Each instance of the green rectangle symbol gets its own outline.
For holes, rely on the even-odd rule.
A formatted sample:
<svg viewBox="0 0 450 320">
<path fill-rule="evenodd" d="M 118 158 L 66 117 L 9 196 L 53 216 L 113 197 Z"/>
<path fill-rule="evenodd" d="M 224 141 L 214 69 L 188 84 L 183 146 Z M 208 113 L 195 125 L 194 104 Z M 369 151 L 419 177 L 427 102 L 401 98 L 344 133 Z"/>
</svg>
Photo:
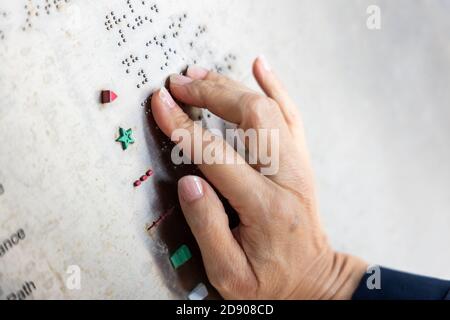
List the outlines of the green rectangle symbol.
<svg viewBox="0 0 450 320">
<path fill-rule="evenodd" d="M 189 249 L 186 245 L 182 245 L 170 258 L 172 264 L 175 269 L 179 268 L 181 266 L 189 260 L 192 256 L 192 255 Z"/>
</svg>

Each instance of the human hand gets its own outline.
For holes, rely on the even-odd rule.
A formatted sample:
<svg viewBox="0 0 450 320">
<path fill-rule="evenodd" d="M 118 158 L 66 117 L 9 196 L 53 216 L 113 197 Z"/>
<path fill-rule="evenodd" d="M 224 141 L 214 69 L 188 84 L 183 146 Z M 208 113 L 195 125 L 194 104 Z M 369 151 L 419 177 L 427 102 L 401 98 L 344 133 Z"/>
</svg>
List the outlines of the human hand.
<svg viewBox="0 0 450 320">
<path fill-rule="evenodd" d="M 231 231 L 228 225 L 228 218 L 216 193 L 207 181 L 193 175 L 181 178 L 178 185 L 180 203 L 186 219 L 198 243 L 209 280 L 224 298 L 231 299 L 350 299 L 366 269 L 366 264 L 356 257 L 336 252 L 331 248 L 320 222 L 311 167 L 300 116 L 297 108 L 265 60 L 259 57 L 253 65 L 253 73 L 265 95 L 257 93 L 226 77 L 195 66 L 188 68 L 186 76 L 174 75 L 170 76 L 170 93 L 163 88 L 154 94 L 151 102 L 153 115 L 159 127 L 170 138 L 176 129 L 183 128 L 193 135 L 196 125 L 171 97 L 185 104 L 206 108 L 220 117 L 236 124 L 243 129 L 279 129 L 279 168 L 275 175 L 264 176 L 258 171 L 259 165 L 252 166 L 246 163 L 200 164 L 199 168 L 220 193 L 224 196 L 238 213 L 240 220 L 240 225 Z M 230 151 L 231 146 L 221 139 L 212 139 L 220 151 Z M 173 138 L 185 152 L 194 146 L 184 141 Z M 204 135 L 210 138 L 211 132 Z"/>
</svg>

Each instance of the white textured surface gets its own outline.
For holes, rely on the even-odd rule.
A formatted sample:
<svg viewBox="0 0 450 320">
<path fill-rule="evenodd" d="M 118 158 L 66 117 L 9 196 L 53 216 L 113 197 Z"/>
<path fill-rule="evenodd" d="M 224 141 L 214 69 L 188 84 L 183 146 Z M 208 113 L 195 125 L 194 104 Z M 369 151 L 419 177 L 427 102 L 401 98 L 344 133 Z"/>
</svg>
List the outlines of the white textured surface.
<svg viewBox="0 0 450 320">
<path fill-rule="evenodd" d="M 449 19 L 450 1 L 225 1 L 193 1 L 156 1 L 160 7 L 160 21 L 149 27 L 151 31 L 162 30 L 170 15 L 188 12 L 194 23 L 205 23 L 208 27 L 207 46 L 215 52 L 210 57 L 199 48 L 199 62 L 210 64 L 230 51 L 239 58 L 232 75 L 252 86 L 250 64 L 253 57 L 264 52 L 302 109 L 317 180 L 323 219 L 335 247 L 361 256 L 371 262 L 425 274 L 450 278 L 450 147 L 450 64 Z M 105 30 L 104 19 L 107 12 L 125 7 L 125 1 L 101 1 L 73 0 L 59 11 L 34 23 L 32 30 L 21 31 L 26 1 L 1 1 L 0 8 L 9 15 L 0 19 L 0 29 L 6 35 L 0 46 L 0 181 L 6 192 L 0 196 L 0 242 L 20 228 L 26 229 L 26 239 L 0 259 L 0 298 L 17 289 L 28 279 L 39 283 L 33 298 L 160 298 L 183 297 L 175 283 L 169 291 L 165 277 L 172 277 L 156 259 L 166 256 L 164 244 L 146 234 L 144 226 L 151 218 L 148 214 L 157 198 L 149 182 L 137 193 L 129 183 L 148 169 L 151 151 L 145 142 L 145 119 L 140 102 L 172 72 L 179 72 L 187 62 L 177 60 L 164 72 L 153 72 L 149 86 L 139 91 L 120 63 L 127 47 L 118 48 L 115 35 Z M 124 153 L 113 139 L 118 126 L 133 127 L 137 143 Z M 82 268 L 82 291 L 70 291 L 65 288 L 66 268 L 73 263 Z M 379 4 L 382 12 L 382 30 L 372 32 L 366 28 L 366 9 L 369 4 Z M 101 108 L 95 100 L 101 88 L 112 88 L 120 95 L 117 104 Z M 148 38 L 147 29 L 129 38 L 128 46 Z"/>
</svg>

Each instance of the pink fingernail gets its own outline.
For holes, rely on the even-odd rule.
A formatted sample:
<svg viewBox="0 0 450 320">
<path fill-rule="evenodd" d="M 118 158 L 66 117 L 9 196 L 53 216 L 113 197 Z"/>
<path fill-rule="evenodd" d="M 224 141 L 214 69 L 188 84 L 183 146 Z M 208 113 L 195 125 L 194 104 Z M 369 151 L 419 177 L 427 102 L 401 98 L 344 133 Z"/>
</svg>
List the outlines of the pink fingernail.
<svg viewBox="0 0 450 320">
<path fill-rule="evenodd" d="M 171 109 L 175 107 L 175 102 L 165 87 L 162 87 L 159 92 L 159 97 L 165 106 L 169 109 Z"/>
<path fill-rule="evenodd" d="M 178 182 L 181 197 L 187 202 L 192 202 L 199 199 L 204 196 L 203 195 L 203 189 L 202 184 L 200 178 L 199 178 L 195 176 L 186 176 L 181 179 L 180 178 L 179 183 Z"/>
<path fill-rule="evenodd" d="M 271 71 L 271 67 L 268 61 L 264 55 L 260 55 L 258 58 L 260 61 L 265 71 Z"/>
<path fill-rule="evenodd" d="M 192 82 L 193 81 L 191 78 L 181 75 L 175 74 L 170 76 L 170 83 L 176 85 L 183 86 Z"/>
<path fill-rule="evenodd" d="M 194 65 L 188 67 L 187 72 L 186 72 L 189 77 L 196 79 L 204 79 L 207 75 L 209 71 L 207 69 Z"/>
</svg>

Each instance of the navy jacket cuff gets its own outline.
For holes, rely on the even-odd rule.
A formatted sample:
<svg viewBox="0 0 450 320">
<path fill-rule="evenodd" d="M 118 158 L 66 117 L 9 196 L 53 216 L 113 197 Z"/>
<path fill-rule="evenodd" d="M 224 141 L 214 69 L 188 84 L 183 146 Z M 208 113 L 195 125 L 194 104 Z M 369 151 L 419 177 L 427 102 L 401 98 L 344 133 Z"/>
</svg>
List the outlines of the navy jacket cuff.
<svg viewBox="0 0 450 320">
<path fill-rule="evenodd" d="M 402 272 L 386 268 L 380 267 L 379 284 L 374 287 L 373 277 L 373 273 L 366 273 L 361 280 L 357 288 L 352 297 L 352 300 L 450 300 L 450 281 L 443 280 Z"/>
</svg>

